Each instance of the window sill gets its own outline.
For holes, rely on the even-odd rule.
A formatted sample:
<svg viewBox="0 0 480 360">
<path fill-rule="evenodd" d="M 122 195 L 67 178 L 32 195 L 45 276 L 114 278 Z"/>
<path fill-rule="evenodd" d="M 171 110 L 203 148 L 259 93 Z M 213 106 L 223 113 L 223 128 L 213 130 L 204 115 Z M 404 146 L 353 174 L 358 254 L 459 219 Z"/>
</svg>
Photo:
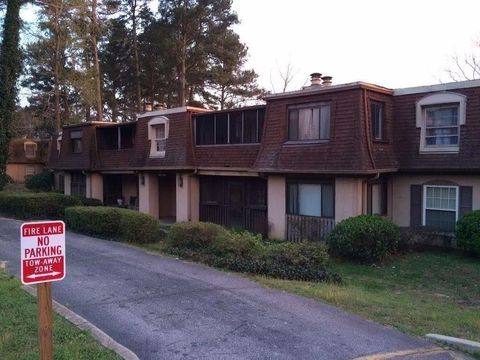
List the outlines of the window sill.
<svg viewBox="0 0 480 360">
<path fill-rule="evenodd" d="M 373 139 L 372 142 L 378 144 L 389 144 L 390 142 L 389 140 L 383 139 Z"/>
<path fill-rule="evenodd" d="M 257 146 L 261 144 L 259 143 L 236 143 L 234 144 L 200 144 L 202 145 L 196 144 L 195 147 L 203 148 L 201 147 L 217 147 L 236 146 Z"/>
<path fill-rule="evenodd" d="M 148 156 L 151 158 L 164 158 L 165 156 L 165 151 L 163 152 L 156 153 L 152 153 Z"/>
<path fill-rule="evenodd" d="M 325 144 L 330 142 L 330 140 L 291 140 L 284 142 L 284 145 L 304 145 L 321 144 Z"/>
<path fill-rule="evenodd" d="M 459 148 L 457 147 L 440 147 L 436 148 L 421 148 L 419 151 L 420 154 L 458 154 L 459 152 Z"/>
</svg>

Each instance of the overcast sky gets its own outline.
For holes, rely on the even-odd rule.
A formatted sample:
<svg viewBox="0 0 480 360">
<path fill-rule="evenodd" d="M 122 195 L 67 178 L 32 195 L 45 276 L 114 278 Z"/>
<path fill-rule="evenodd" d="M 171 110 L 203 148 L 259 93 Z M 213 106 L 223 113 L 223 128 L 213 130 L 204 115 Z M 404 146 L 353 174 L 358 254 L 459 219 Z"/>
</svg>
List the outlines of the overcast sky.
<svg viewBox="0 0 480 360">
<path fill-rule="evenodd" d="M 303 85 L 310 73 L 317 72 L 333 76 L 334 83 L 365 81 L 392 88 L 431 84 L 451 81 L 444 71 L 452 65 L 452 55 L 462 56 L 475 52 L 480 53 L 477 43 L 480 39 L 480 0 L 331 0 L 327 1 L 317 0 L 233 0 L 233 6 L 242 23 L 235 29 L 249 49 L 249 66 L 254 68 L 260 76 L 260 83 L 268 89 L 280 91 L 278 69 L 284 70 L 289 63 L 296 69 L 295 81 L 288 90 L 294 90 Z"/>
</svg>

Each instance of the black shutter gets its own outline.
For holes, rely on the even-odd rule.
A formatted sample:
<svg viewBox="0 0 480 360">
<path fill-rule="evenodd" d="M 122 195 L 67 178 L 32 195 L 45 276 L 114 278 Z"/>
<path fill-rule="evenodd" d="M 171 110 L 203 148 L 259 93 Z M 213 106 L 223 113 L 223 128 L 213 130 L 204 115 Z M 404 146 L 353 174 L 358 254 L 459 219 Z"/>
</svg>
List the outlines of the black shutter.
<svg viewBox="0 0 480 360">
<path fill-rule="evenodd" d="M 466 214 L 467 213 L 472 211 L 472 198 L 473 188 L 470 186 L 460 186 L 459 191 L 459 218 Z"/>
<path fill-rule="evenodd" d="M 410 208 L 410 227 L 418 227 L 422 226 L 422 185 L 411 185 Z"/>
</svg>

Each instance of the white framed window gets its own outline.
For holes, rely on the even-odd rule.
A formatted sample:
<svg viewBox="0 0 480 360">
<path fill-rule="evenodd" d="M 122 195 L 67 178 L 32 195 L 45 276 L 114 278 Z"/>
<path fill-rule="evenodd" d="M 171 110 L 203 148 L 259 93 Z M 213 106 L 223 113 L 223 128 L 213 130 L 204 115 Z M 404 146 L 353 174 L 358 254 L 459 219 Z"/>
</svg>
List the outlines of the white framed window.
<svg viewBox="0 0 480 360">
<path fill-rule="evenodd" d="M 464 95 L 453 93 L 441 93 L 427 96 L 418 101 L 416 105 L 416 126 L 421 129 L 420 148 L 420 153 L 450 153 L 459 151 L 460 137 L 460 127 L 465 124 L 466 98 Z"/>
<path fill-rule="evenodd" d="M 37 144 L 33 142 L 25 142 L 24 144 L 24 148 L 25 156 L 28 158 L 35 158 L 37 149 Z"/>
<path fill-rule="evenodd" d="M 376 101 L 370 101 L 370 111 L 371 123 L 373 134 L 374 140 L 384 140 L 384 104 L 380 102 Z"/>
<path fill-rule="evenodd" d="M 150 152 L 150 157 L 164 157 L 166 149 L 166 141 L 168 137 L 169 129 L 169 119 L 163 116 L 159 117 L 156 117 L 150 120 L 148 124 L 148 137 L 151 143 Z"/>
<path fill-rule="evenodd" d="M 35 167 L 27 165 L 25 168 L 25 177 L 31 176 L 35 175 Z"/>
<path fill-rule="evenodd" d="M 450 232 L 454 231 L 456 223 L 458 219 L 459 199 L 459 186 L 432 185 L 424 185 L 423 198 L 423 225 L 433 228 L 437 230 Z"/>
</svg>

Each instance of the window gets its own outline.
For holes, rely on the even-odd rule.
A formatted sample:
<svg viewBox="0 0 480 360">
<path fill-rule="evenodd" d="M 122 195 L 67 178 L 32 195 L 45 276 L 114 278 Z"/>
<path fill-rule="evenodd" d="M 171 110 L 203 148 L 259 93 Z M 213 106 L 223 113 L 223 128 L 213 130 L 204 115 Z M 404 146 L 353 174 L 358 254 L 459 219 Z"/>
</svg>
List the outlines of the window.
<svg viewBox="0 0 480 360">
<path fill-rule="evenodd" d="M 251 143 L 261 143 L 265 111 L 264 113 L 264 109 L 250 109 L 252 110 L 237 111 L 215 114 L 204 114 L 196 116 L 195 121 L 195 129 L 196 145 L 238 144 Z"/>
<path fill-rule="evenodd" d="M 424 208 L 423 225 L 442 231 L 453 231 L 458 217 L 458 206 L 459 190 L 458 186 L 450 186 L 424 185 Z"/>
<path fill-rule="evenodd" d="M 32 166 L 28 166 L 28 164 L 25 168 L 25 177 L 35 175 L 35 168 Z"/>
<path fill-rule="evenodd" d="M 81 153 L 82 151 L 82 139 L 83 131 L 79 130 L 75 131 L 71 131 L 70 134 L 71 143 L 72 149 L 72 153 Z"/>
<path fill-rule="evenodd" d="M 446 105 L 442 106 L 424 107 L 425 127 L 425 147 L 446 146 L 453 146 L 458 147 L 459 134 L 458 115 L 458 105 Z"/>
<path fill-rule="evenodd" d="M 35 158 L 36 154 L 37 146 L 37 144 L 32 142 L 25 142 L 24 145 L 25 156 L 28 158 Z"/>
<path fill-rule="evenodd" d="M 307 183 L 289 182 L 287 189 L 287 208 L 288 214 L 309 216 L 334 218 L 334 188 L 333 184 Z"/>
<path fill-rule="evenodd" d="M 57 148 L 57 155 L 59 156 L 61 148 L 62 136 L 62 132 L 60 132 L 57 138 L 56 146 Z"/>
<path fill-rule="evenodd" d="M 368 184 L 367 193 L 367 213 L 371 215 L 379 215 L 383 216 L 387 215 L 388 207 L 387 209 L 388 201 L 388 192 L 387 181 L 379 181 L 381 182 L 372 183 Z"/>
<path fill-rule="evenodd" d="M 460 94 L 452 93 L 448 93 L 435 94 L 422 98 L 416 105 L 416 126 L 421 129 L 420 146 L 420 153 L 430 153 L 434 152 L 441 153 L 458 152 L 460 141 L 460 127 L 465 124 L 466 97 Z"/>
<path fill-rule="evenodd" d="M 370 104 L 370 111 L 371 123 L 373 134 L 373 138 L 376 140 L 384 140 L 384 104 L 379 102 L 372 101 Z"/>
<path fill-rule="evenodd" d="M 148 137 L 151 143 L 150 153 L 150 157 L 164 157 L 166 150 L 166 141 L 168 137 L 169 133 L 169 122 L 168 118 L 164 117 L 153 118 L 153 119 L 149 121 L 148 126 Z"/>
<path fill-rule="evenodd" d="M 323 103 L 321 104 L 305 107 L 290 107 L 288 114 L 288 139 L 293 141 L 302 140 L 328 140 L 330 137 L 330 104 Z"/>
<path fill-rule="evenodd" d="M 79 195 L 85 197 L 86 195 L 86 175 L 85 175 L 81 173 L 72 173 L 71 176 L 71 194 L 74 195 Z"/>
</svg>

